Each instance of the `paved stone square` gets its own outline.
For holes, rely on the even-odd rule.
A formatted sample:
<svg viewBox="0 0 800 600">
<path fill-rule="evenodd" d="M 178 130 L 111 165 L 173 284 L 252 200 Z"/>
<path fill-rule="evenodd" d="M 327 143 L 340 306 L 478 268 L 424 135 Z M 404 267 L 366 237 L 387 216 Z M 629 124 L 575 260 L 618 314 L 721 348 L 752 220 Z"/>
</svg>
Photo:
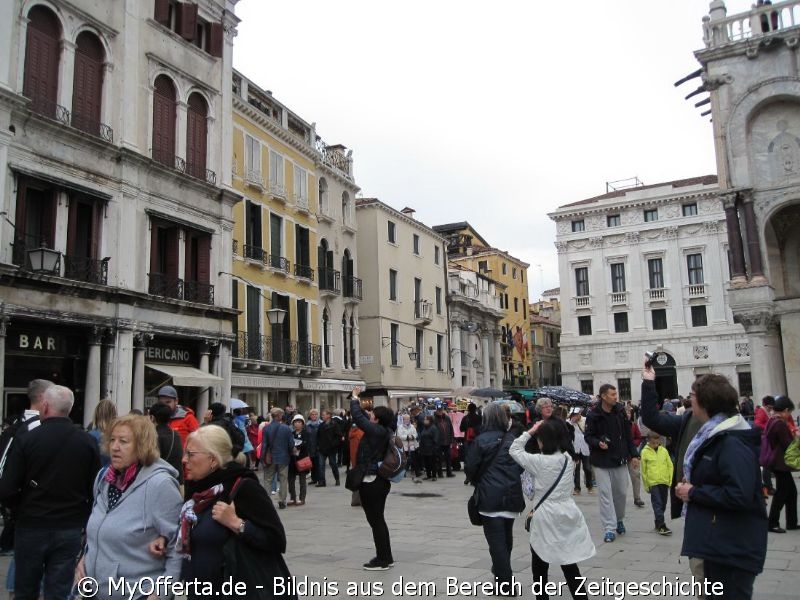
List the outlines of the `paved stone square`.
<svg viewBox="0 0 800 600">
<path fill-rule="evenodd" d="M 365 572 L 360 566 L 374 556 L 371 533 L 361 509 L 350 506 L 350 492 L 343 487 L 309 488 L 306 506 L 278 511 L 287 531 L 288 547 L 286 559 L 292 574 L 299 580 L 337 582 L 339 594 L 310 593 L 306 597 L 347 597 L 347 581 L 363 585 L 383 583 L 382 598 L 447 597 L 446 577 L 455 577 L 461 582 L 492 581 L 488 548 L 481 529 L 470 525 L 466 513 L 466 502 L 473 488 L 463 485 L 463 473 L 457 473 L 457 477 L 414 485 L 409 478 L 394 486 L 387 502 L 387 519 L 391 532 L 395 567 L 385 572 Z M 656 534 L 648 495 L 644 494 L 646 508 L 636 508 L 629 493 L 626 520 L 627 534 L 609 544 L 603 543 L 596 495 L 588 495 L 585 490 L 576 499 L 588 522 L 597 550 L 596 556 L 580 565 L 582 574 L 590 580 L 599 581 L 603 577 L 615 582 L 636 582 L 690 580 L 688 560 L 680 555 L 683 532 L 683 519 L 667 522 L 674 533 L 669 538 Z M 800 530 L 781 535 L 770 534 L 768 555 L 765 570 L 756 580 L 755 600 L 796 600 L 800 595 Z M 512 566 L 522 586 L 523 598 L 531 598 L 530 552 L 521 516 L 516 522 Z M 425 589 L 400 596 L 392 593 L 392 584 L 402 581 L 402 585 L 430 582 L 436 585 L 436 596 L 425 595 Z M 560 568 L 551 566 L 551 581 L 564 581 Z M 572 598 L 565 585 L 562 595 L 553 594 L 552 598 Z M 677 598 L 682 596 L 647 595 L 647 598 Z M 479 590 L 476 596 L 459 594 L 450 597 L 485 597 Z M 614 593 L 594 596 L 594 598 L 614 598 Z M 358 590 L 357 597 L 367 596 L 366 588 Z"/>
</svg>

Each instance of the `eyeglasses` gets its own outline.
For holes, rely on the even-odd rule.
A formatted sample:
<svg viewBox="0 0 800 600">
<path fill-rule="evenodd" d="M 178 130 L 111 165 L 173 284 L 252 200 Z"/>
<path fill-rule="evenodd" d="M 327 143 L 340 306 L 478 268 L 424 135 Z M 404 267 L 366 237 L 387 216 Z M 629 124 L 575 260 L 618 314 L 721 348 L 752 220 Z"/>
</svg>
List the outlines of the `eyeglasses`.
<svg viewBox="0 0 800 600">
<path fill-rule="evenodd" d="M 209 452 L 201 451 L 191 451 L 187 450 L 183 453 L 190 459 L 192 458 L 196 455 L 200 454 L 204 454 L 208 455 L 210 454 Z"/>
</svg>

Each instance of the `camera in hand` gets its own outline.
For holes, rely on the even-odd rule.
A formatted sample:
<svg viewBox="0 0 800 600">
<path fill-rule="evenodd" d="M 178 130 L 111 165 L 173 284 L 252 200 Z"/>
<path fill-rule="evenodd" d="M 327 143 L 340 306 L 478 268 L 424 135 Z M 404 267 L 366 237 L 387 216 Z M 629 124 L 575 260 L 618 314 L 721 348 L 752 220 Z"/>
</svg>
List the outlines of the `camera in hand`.
<svg viewBox="0 0 800 600">
<path fill-rule="evenodd" d="M 654 367 L 656 361 L 659 355 L 659 351 L 655 351 L 651 352 L 645 352 L 646 361 L 644 366 L 648 368 Z"/>
<path fill-rule="evenodd" d="M 600 439 L 600 442 L 607 444 L 605 445 L 610 445 L 611 441 L 610 437 L 607 435 L 602 435 L 599 439 Z"/>
</svg>

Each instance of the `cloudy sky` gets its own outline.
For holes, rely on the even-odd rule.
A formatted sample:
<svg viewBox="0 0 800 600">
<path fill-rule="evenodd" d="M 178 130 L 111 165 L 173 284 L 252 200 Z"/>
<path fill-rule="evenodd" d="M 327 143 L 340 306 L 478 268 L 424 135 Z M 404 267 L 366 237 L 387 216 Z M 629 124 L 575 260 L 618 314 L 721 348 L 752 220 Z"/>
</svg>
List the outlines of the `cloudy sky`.
<svg viewBox="0 0 800 600">
<path fill-rule="evenodd" d="M 354 151 L 355 176 L 364 197 L 376 197 L 396 208 L 413 207 L 417 218 L 428 225 L 467 220 L 492 244 L 529 263 L 530 299 L 535 300 L 543 289 L 558 285 L 555 225 L 545 214 L 561 205 L 606 192 L 606 182 L 635 177 L 649 184 L 716 172 L 710 120 L 683 97 L 700 85 L 696 79 L 676 89 L 672 83 L 700 67 L 692 53 L 702 47 L 702 18 L 709 10 L 704 0 L 576 0 L 550 3 L 527 0 L 405 0 L 401 3 L 376 0 L 240 0 L 236 10 L 241 22 L 234 50 L 234 66 L 308 122 L 316 122 L 318 132 L 328 144 L 341 143 Z M 729 16 L 749 9 L 751 0 L 727 0 Z"/>
</svg>

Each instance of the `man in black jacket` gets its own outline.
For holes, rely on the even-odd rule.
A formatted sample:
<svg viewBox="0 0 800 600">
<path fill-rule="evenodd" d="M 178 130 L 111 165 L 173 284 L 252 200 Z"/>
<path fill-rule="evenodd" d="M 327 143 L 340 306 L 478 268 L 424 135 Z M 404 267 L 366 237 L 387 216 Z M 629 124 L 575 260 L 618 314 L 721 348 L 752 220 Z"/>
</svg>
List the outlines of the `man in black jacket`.
<svg viewBox="0 0 800 600">
<path fill-rule="evenodd" d="M 590 461 L 594 469 L 597 484 L 601 520 L 604 528 L 604 542 L 614 542 L 616 534 L 623 535 L 626 531 L 624 522 L 629 476 L 627 465 L 629 461 L 635 469 L 639 465 L 638 450 L 633 443 L 630 425 L 621 406 L 617 403 L 618 397 L 616 388 L 608 383 L 600 387 L 599 393 L 600 401 L 587 415 L 584 438 L 590 448 Z"/>
<path fill-rule="evenodd" d="M 100 468 L 99 450 L 94 439 L 87 433 L 73 424 L 69 417 L 74 401 L 73 393 L 66 387 L 54 385 L 46 390 L 40 412 L 41 425 L 28 433 L 12 446 L 0 483 L 0 500 L 20 494 L 15 544 L 16 573 L 15 596 L 18 600 L 36 600 L 43 577 L 45 582 L 44 598 L 66 598 L 70 592 L 83 531 L 91 509 L 93 483 Z"/>
<path fill-rule="evenodd" d="M 339 470 L 337 464 L 337 457 L 338 449 L 342 439 L 342 433 L 339 428 L 337 421 L 332 419 L 332 412 L 329 410 L 323 410 L 322 415 L 323 422 L 318 431 L 317 438 L 318 465 L 317 482 L 316 487 L 326 487 L 326 461 L 329 461 L 334 477 L 336 486 L 340 486 L 340 479 Z"/>
</svg>

